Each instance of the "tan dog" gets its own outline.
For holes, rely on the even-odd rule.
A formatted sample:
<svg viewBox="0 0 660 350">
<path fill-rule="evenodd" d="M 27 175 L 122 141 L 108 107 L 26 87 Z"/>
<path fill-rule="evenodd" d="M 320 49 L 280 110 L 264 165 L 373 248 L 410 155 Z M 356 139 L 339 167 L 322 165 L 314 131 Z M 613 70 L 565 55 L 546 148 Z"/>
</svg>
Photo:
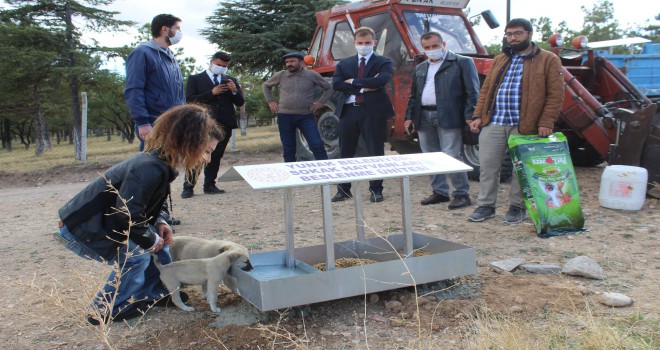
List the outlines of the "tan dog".
<svg viewBox="0 0 660 350">
<path fill-rule="evenodd" d="M 169 246 L 171 256 L 173 261 L 176 261 L 188 259 L 197 259 L 214 257 L 233 247 L 237 247 L 237 244 L 229 241 L 219 240 L 209 240 L 201 238 L 189 236 L 175 236 L 172 243 Z"/>
<path fill-rule="evenodd" d="M 155 264 L 160 272 L 160 278 L 163 283 L 170 292 L 173 303 L 182 310 L 189 311 L 194 311 L 195 309 L 184 304 L 180 296 L 180 288 L 182 284 L 193 285 L 200 285 L 202 294 L 208 301 L 212 311 L 217 312 L 221 311 L 217 305 L 218 291 L 218 287 L 223 281 L 229 269 L 233 265 L 245 271 L 251 271 L 253 268 L 249 259 L 249 254 L 246 248 L 236 243 L 225 241 L 220 241 L 223 242 L 224 250 L 213 257 L 209 258 L 178 260 L 166 265 L 161 265 L 156 255 L 153 255 Z M 219 242 L 217 241 L 206 241 L 209 242 Z"/>
</svg>

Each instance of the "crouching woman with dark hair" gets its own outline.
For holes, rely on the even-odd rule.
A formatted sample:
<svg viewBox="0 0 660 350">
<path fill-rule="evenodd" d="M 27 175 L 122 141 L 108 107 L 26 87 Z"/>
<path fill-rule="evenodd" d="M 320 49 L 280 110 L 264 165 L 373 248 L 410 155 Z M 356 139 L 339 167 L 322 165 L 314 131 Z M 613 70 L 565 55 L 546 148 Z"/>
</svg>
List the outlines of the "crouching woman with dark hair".
<svg viewBox="0 0 660 350">
<path fill-rule="evenodd" d="M 187 172 L 200 169 L 204 162 L 210 161 L 210 155 L 224 135 L 205 108 L 195 105 L 183 105 L 168 110 L 157 119 L 153 130 L 147 137 L 145 151 L 113 166 L 74 197 L 59 210 L 60 228 L 56 236 L 71 251 L 82 257 L 117 266 L 109 276 L 106 284 L 94 299 L 88 321 L 93 324 L 126 319 L 139 316 L 152 305 L 167 304 L 169 291 L 161 284 L 158 271 L 153 263 L 150 253 L 158 254 L 161 263 L 170 263 L 171 259 L 167 246 L 172 240 L 172 231 L 159 212 L 170 193 L 170 184 L 178 174 L 176 168 L 182 168 Z"/>
</svg>

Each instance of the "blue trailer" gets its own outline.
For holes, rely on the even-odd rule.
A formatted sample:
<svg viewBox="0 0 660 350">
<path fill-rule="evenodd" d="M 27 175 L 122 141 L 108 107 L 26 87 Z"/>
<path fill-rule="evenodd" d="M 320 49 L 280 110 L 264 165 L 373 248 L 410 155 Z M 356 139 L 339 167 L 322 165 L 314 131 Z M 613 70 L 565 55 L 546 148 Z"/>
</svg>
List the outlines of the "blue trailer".
<svg viewBox="0 0 660 350">
<path fill-rule="evenodd" d="M 624 73 L 636 86 L 639 90 L 655 102 L 660 102 L 660 43 L 649 42 L 644 44 L 640 53 L 630 54 L 610 54 L 606 51 L 598 52 L 601 56 L 605 57 Z"/>
</svg>

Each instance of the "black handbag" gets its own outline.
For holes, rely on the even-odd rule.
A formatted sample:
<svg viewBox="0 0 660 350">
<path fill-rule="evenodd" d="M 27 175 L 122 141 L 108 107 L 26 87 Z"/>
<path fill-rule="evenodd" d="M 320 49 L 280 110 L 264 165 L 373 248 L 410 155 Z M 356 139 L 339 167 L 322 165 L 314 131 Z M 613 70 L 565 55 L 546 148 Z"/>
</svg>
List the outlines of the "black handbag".
<svg viewBox="0 0 660 350">
<path fill-rule="evenodd" d="M 479 141 L 479 133 L 475 133 L 471 131 L 470 126 L 466 124 L 466 125 L 463 126 L 462 135 L 463 140 L 463 144 L 471 146 L 478 145 Z"/>
</svg>

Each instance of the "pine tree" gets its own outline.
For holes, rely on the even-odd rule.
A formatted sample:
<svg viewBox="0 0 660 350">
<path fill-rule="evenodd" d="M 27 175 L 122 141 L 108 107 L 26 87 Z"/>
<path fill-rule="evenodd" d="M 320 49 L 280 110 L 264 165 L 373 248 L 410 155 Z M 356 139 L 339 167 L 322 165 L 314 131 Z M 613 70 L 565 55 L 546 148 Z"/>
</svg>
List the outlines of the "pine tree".
<svg viewBox="0 0 660 350">
<path fill-rule="evenodd" d="M 217 44 L 221 49 L 232 54 L 232 67 L 241 70 L 248 70 L 269 75 L 283 68 L 281 56 L 289 52 L 306 50 L 313 35 L 316 27 L 315 13 L 345 2 L 338 0 L 229 0 L 221 3 L 219 8 L 207 20 L 209 27 L 201 31 L 211 43 Z"/>
<path fill-rule="evenodd" d="M 114 0 L 4 0 L 12 7 L 0 12 L 0 20 L 6 23 L 12 23 L 24 25 L 37 25 L 47 31 L 64 31 L 63 48 L 59 53 L 61 57 L 58 63 L 62 68 L 63 73 L 68 80 L 74 138 L 74 153 L 76 161 L 82 159 L 81 129 L 82 125 L 79 94 L 81 82 L 93 71 L 89 63 L 94 61 L 89 59 L 90 53 L 101 48 L 83 46 L 81 42 L 82 29 L 94 31 L 114 31 L 133 24 L 132 22 L 118 20 L 113 17 L 119 12 L 108 11 L 92 7 L 94 6 L 111 4 Z M 76 23 L 82 23 L 82 27 L 76 27 Z"/>
</svg>

